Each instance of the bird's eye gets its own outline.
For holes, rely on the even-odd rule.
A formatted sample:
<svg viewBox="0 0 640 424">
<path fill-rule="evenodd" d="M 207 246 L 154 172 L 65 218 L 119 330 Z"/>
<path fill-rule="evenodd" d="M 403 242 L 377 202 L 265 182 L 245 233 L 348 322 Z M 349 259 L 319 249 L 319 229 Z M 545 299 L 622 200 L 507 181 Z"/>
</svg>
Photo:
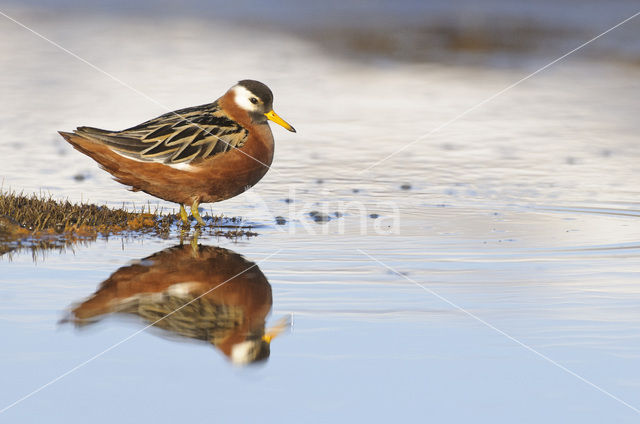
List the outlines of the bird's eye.
<svg viewBox="0 0 640 424">
<path fill-rule="evenodd" d="M 249 99 L 251 103 L 256 104 L 258 103 L 258 99 L 254 97 L 253 97 Z"/>
</svg>

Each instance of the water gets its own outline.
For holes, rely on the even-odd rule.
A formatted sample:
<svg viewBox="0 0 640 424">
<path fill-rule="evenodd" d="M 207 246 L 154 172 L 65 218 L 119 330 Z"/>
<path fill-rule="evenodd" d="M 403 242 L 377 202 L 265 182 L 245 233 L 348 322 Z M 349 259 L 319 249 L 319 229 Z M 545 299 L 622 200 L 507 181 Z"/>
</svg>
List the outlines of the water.
<svg viewBox="0 0 640 424">
<path fill-rule="evenodd" d="M 258 32 L 245 26 L 185 16 L 175 19 L 99 13 L 51 14 L 12 7 L 12 16 L 170 109 L 212 101 L 238 79 L 252 77 L 268 83 L 275 93 L 275 110 L 298 129 L 297 135 L 274 127 L 277 149 L 273 168 L 255 188 L 236 198 L 210 206 L 217 213 L 242 217 L 257 225 L 258 237 L 238 241 L 201 236 L 201 245 L 226 248 L 257 264 L 272 289 L 273 303 L 266 329 L 289 317 L 293 325 L 273 341 L 267 363 L 237 368 L 219 348 L 154 328 L 135 334 L 146 325 L 143 320 L 111 314 L 95 324 L 78 329 L 63 321 L 71 306 L 90 297 L 104 281 L 120 269 L 178 244 L 179 239 L 113 238 L 59 252 L 17 253 L 0 258 L 0 330 L 2 334 L 0 409 L 99 354 L 97 358 L 1 414 L 0 422 L 103 422 L 145 420 L 293 421 L 318 422 L 428 420 L 454 422 L 636 422 L 640 396 L 640 289 L 640 218 L 639 68 L 627 60 L 577 53 L 432 134 L 425 134 L 564 53 L 565 49 L 527 52 L 509 67 L 501 60 L 483 64 L 401 61 L 378 57 L 351 60 L 293 32 Z M 122 129 L 167 110 L 3 18 L 0 41 L 0 168 L 4 187 L 30 192 L 42 190 L 60 198 L 139 207 L 148 202 L 170 210 L 175 206 L 125 189 L 67 144 L 54 132 L 84 125 Z M 328 223 L 315 223 L 308 213 L 315 210 L 333 217 Z M 409 148 L 372 168 L 366 169 L 416 139 Z M 273 216 L 285 216 L 287 225 L 276 225 Z"/>
</svg>

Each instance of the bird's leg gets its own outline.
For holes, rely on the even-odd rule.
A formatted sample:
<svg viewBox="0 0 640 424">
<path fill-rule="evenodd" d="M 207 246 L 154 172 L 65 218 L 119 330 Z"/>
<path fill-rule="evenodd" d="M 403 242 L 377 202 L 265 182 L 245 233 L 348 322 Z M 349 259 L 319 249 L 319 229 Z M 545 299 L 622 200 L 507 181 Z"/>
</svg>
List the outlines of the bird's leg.
<svg viewBox="0 0 640 424">
<path fill-rule="evenodd" d="M 192 205 L 191 208 L 191 213 L 192 215 L 200 225 L 205 226 L 206 226 L 205 222 L 203 221 L 198 211 L 199 201 L 195 200 Z"/>
<path fill-rule="evenodd" d="M 182 220 L 184 225 L 188 224 L 188 215 L 183 204 L 180 204 L 180 216 Z"/>
<path fill-rule="evenodd" d="M 192 252 L 193 257 L 197 257 L 199 252 L 198 245 L 198 238 L 200 234 L 200 229 L 196 228 L 192 237 L 190 244 L 191 244 Z"/>
</svg>

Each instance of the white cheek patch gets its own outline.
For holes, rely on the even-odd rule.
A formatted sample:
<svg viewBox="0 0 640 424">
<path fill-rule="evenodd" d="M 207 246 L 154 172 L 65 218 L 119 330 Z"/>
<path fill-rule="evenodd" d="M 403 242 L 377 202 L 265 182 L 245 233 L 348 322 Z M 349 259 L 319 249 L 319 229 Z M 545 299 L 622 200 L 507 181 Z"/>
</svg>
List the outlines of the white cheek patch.
<svg viewBox="0 0 640 424">
<path fill-rule="evenodd" d="M 258 105 L 251 103 L 250 98 L 256 97 L 252 92 L 241 86 L 236 86 L 233 90 L 235 94 L 234 100 L 237 105 L 241 108 L 247 111 L 254 112 L 258 111 Z"/>
<path fill-rule="evenodd" d="M 245 365 L 251 362 L 251 354 L 253 349 L 255 349 L 255 345 L 249 341 L 245 341 L 240 343 L 232 345 L 230 360 L 235 365 Z"/>
</svg>

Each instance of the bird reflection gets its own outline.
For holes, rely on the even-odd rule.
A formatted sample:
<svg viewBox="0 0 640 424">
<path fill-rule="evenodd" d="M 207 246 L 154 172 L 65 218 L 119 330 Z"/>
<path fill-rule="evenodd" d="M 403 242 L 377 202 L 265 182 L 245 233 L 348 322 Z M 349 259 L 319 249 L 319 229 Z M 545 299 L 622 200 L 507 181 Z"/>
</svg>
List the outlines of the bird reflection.
<svg viewBox="0 0 640 424">
<path fill-rule="evenodd" d="M 163 330 L 164 335 L 172 335 L 209 342 L 219 350 L 234 364 L 241 365 L 266 360 L 270 354 L 270 342 L 286 327 L 286 321 L 282 321 L 272 329 L 265 331 L 265 320 L 272 307 L 272 293 L 270 284 L 257 265 L 231 250 L 218 247 L 198 245 L 179 245 L 160 251 L 133 264 L 119 269 L 100 285 L 96 293 L 83 302 L 73 307 L 67 320 L 79 327 L 94 322 L 110 314 L 137 316 L 147 323 Z"/>
</svg>

